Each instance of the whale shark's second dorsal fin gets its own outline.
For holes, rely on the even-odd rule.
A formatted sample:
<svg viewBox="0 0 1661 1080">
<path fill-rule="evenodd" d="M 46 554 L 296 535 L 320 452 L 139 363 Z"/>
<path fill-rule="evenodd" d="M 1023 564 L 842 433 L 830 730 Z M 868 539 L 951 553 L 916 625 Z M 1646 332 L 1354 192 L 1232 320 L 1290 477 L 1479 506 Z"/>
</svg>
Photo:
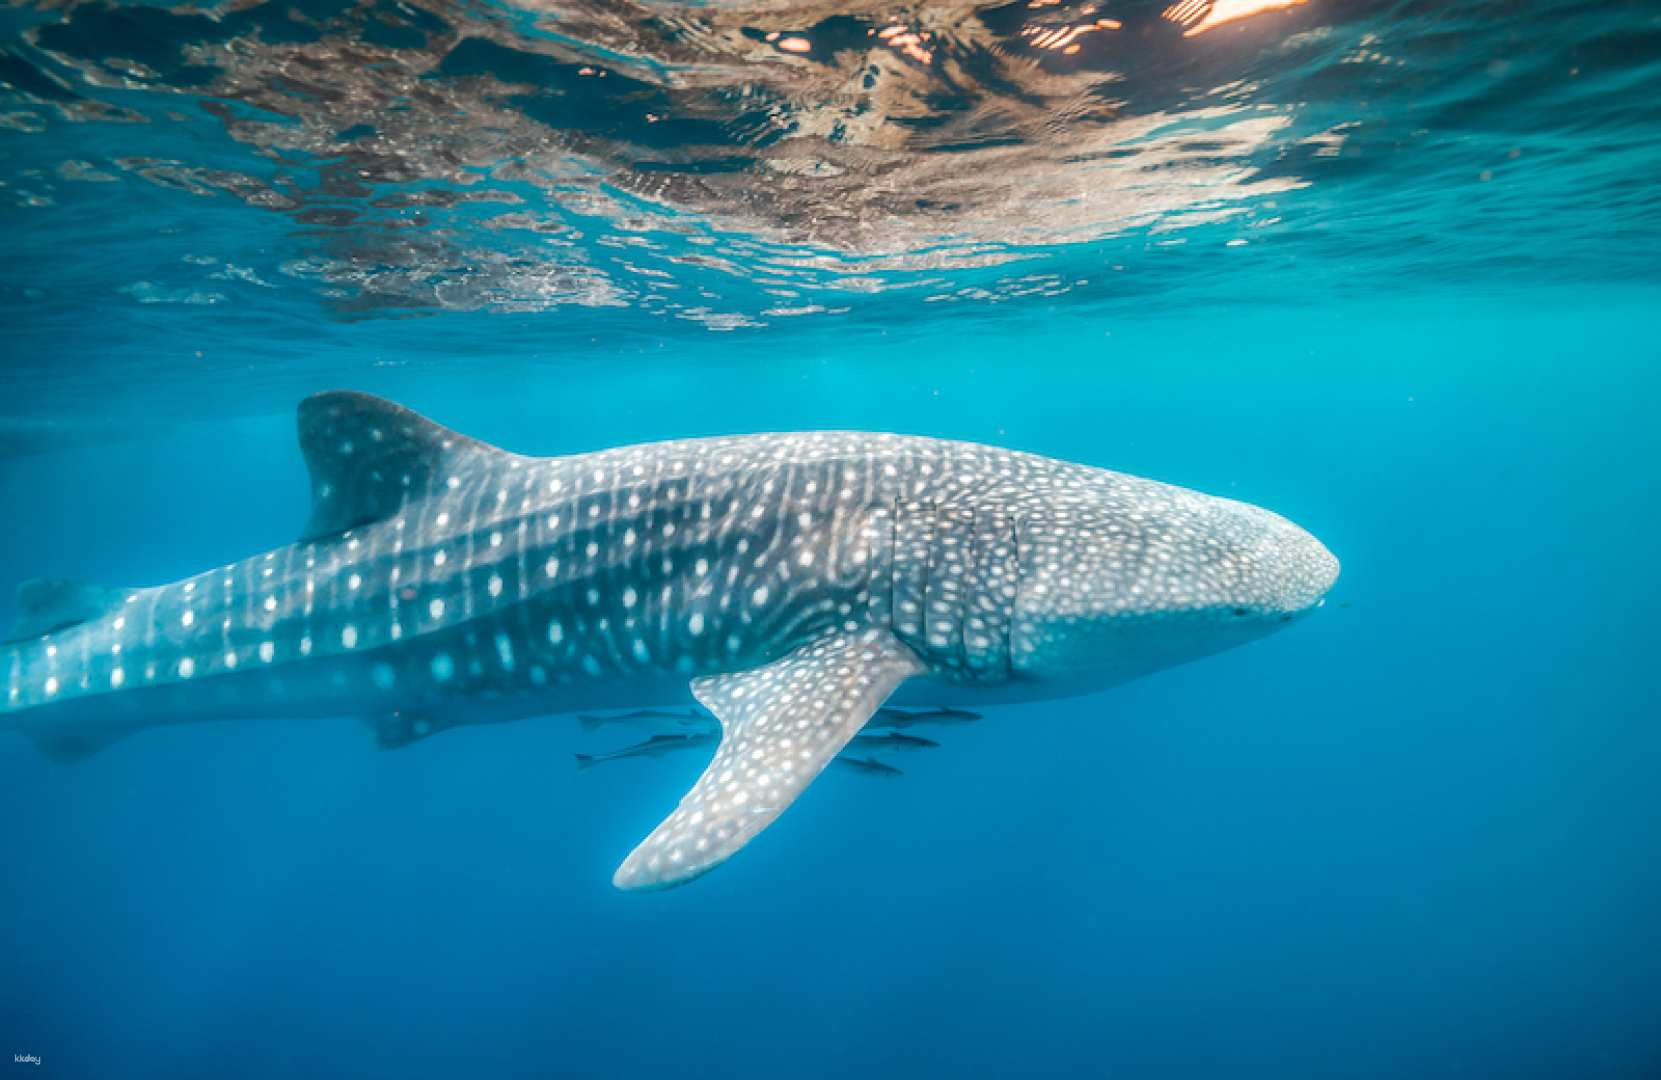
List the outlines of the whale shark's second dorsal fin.
<svg viewBox="0 0 1661 1080">
<path fill-rule="evenodd" d="M 461 456 L 476 453 L 503 453 L 495 448 L 441 426 L 408 409 L 387 400 L 359 392 L 335 391 L 309 396 L 298 408 L 299 442 L 312 479 L 312 513 L 301 539 L 316 539 L 389 517 L 408 501 L 447 483 L 452 463 Z"/>
<path fill-rule="evenodd" d="M 111 610 L 127 596 L 129 591 L 62 579 L 33 579 L 19 585 L 16 600 L 18 616 L 4 643 L 27 640 L 88 621 Z"/>
</svg>

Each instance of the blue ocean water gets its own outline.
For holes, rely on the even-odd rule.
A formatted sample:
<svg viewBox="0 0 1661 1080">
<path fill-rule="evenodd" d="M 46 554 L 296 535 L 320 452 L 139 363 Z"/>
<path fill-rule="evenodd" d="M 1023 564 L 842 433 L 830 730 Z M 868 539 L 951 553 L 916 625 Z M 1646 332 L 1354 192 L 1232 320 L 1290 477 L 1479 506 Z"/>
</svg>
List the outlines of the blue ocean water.
<svg viewBox="0 0 1661 1080">
<path fill-rule="evenodd" d="M 384 752 L 354 719 L 162 726 L 66 767 L 0 730 L 0 1065 L 27 1077 L 574 1076 L 1661 1077 L 1661 742 L 1655 670 L 1661 443 L 1661 13 L 1647 3 L 942 4 L 267 2 L 13 5 L 0 12 L 0 547 L 8 577 L 155 584 L 293 541 L 308 513 L 292 410 L 303 395 L 341 386 L 384 394 L 490 443 L 541 455 L 710 433 L 852 428 L 966 438 L 1121 470 L 1268 506 L 1313 530 L 1345 565 L 1325 609 L 1274 637 L 1089 698 L 989 709 L 883 779 L 831 772 L 718 873 L 660 895 L 615 892 L 610 872 L 702 770 L 698 753 L 576 771 L 573 755 L 624 744 L 559 717 L 468 728 Z"/>
</svg>

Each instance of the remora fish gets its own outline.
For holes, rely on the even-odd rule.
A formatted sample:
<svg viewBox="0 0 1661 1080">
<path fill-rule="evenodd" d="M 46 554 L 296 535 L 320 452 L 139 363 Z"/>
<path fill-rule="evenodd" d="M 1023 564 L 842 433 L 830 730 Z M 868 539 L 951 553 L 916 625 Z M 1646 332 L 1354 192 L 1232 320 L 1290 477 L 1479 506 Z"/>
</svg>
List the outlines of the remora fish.
<svg viewBox="0 0 1661 1080">
<path fill-rule="evenodd" d="M 903 775 L 903 771 L 872 757 L 855 757 L 848 754 L 839 754 L 834 758 L 834 763 L 864 774 L 885 777 L 893 777 Z"/>
<path fill-rule="evenodd" d="M 933 740 L 896 731 L 878 732 L 865 731 L 855 736 L 849 743 L 850 748 L 877 751 L 889 750 L 894 751 L 907 751 L 938 748 L 940 744 Z"/>
<path fill-rule="evenodd" d="M 878 710 L 868 726 L 897 730 L 919 725 L 961 724 L 983 719 L 982 714 L 957 708 L 941 707 L 922 709 L 903 709 L 891 707 L 885 707 Z"/>
<path fill-rule="evenodd" d="M 643 742 L 600 754 L 574 754 L 579 770 L 586 769 L 595 765 L 634 757 L 656 757 L 677 751 L 715 745 L 718 737 L 713 733 L 672 733 L 655 735 Z"/>
<path fill-rule="evenodd" d="M 623 713 L 581 714 L 577 718 L 583 731 L 591 732 L 614 726 L 629 726 L 655 731 L 670 727 L 699 732 L 718 732 L 720 726 L 713 716 L 697 710 L 670 711 L 659 709 L 641 709 Z"/>
<path fill-rule="evenodd" d="M 300 442 L 312 476 L 313 511 L 298 543 L 166 585 L 125 590 L 36 581 L 19 590 L 20 620 L 0 659 L 6 691 L 0 726 L 24 731 L 56 759 L 74 759 L 142 726 L 228 717 L 359 715 L 371 719 L 384 746 L 400 746 L 449 726 L 542 714 L 676 704 L 691 692 L 722 724 L 713 762 L 674 811 L 624 860 L 613 881 L 628 889 L 675 886 L 717 866 L 779 815 L 903 683 L 922 701 L 957 703 L 1043 699 L 1087 693 L 1260 637 L 1316 606 L 1337 576 L 1338 562 L 1308 533 L 1267 510 L 1142 479 L 998 448 L 917 437 L 841 432 L 775 434 L 655 443 L 549 459 L 526 458 L 471 440 L 382 399 L 342 391 L 309 398 L 299 409 Z"/>
<path fill-rule="evenodd" d="M 716 745 L 717 735 L 713 733 L 669 733 L 656 735 L 642 742 L 604 753 L 594 754 L 576 753 L 575 757 L 579 771 L 601 764 L 632 758 L 659 757 L 672 753 Z M 834 759 L 838 762 L 867 773 L 881 775 L 901 775 L 900 771 L 873 758 L 858 758 L 845 751 Z M 889 739 L 879 737 L 875 741 L 892 749 L 915 748 L 902 744 L 892 744 Z M 865 746 L 864 737 L 856 736 L 850 746 Z M 925 740 L 914 740 L 929 746 L 939 745 Z"/>
</svg>

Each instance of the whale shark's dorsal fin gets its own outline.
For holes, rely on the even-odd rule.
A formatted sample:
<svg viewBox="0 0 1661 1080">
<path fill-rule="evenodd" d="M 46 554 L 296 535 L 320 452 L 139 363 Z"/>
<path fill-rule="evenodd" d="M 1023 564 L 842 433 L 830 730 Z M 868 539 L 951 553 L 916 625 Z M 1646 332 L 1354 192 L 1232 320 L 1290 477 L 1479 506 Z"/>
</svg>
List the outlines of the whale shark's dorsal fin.
<svg viewBox="0 0 1661 1080">
<path fill-rule="evenodd" d="M 451 462 L 471 453 L 503 453 L 487 444 L 452 431 L 396 403 L 358 392 L 334 391 L 315 395 L 302 401 L 298 413 L 299 440 L 312 482 L 312 512 L 301 540 L 311 540 L 387 518 L 412 498 L 419 497 L 446 483 Z"/>
<path fill-rule="evenodd" d="M 130 591 L 61 579 L 36 579 L 23 582 L 19 587 L 16 598 L 17 618 L 4 643 L 10 643 L 30 639 L 85 622 L 107 612 L 123 601 Z"/>
<path fill-rule="evenodd" d="M 722 738 L 712 762 L 673 812 L 627 858 L 614 875 L 614 885 L 626 889 L 665 888 L 687 882 L 720 864 L 771 823 L 842 749 L 902 681 L 926 669 L 918 657 L 887 629 L 835 633 L 805 644 L 778 660 L 753 670 L 694 679 L 693 694 L 722 721 Z"/>
</svg>

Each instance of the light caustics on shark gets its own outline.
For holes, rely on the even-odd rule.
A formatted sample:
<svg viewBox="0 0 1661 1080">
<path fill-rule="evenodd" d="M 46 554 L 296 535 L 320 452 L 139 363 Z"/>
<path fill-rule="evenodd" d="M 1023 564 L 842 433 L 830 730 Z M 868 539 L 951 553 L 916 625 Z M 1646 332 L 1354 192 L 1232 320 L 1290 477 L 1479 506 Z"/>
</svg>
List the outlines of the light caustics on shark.
<svg viewBox="0 0 1661 1080">
<path fill-rule="evenodd" d="M 722 724 L 714 760 L 677 807 L 623 862 L 613 881 L 626 889 L 674 886 L 717 866 L 775 819 L 895 693 L 925 703 L 1031 700 L 1085 693 L 1262 636 L 1316 606 L 1337 575 L 1337 562 L 1311 535 L 1267 510 L 1130 476 L 981 445 L 885 434 L 818 432 L 671 441 L 550 459 L 517 456 L 451 432 L 401 407 L 363 394 L 329 392 L 300 406 L 300 440 L 313 478 L 313 514 L 299 543 L 166 585 L 123 590 L 34 581 L 20 590 L 21 622 L 0 656 L 6 699 L 0 725 L 27 733 L 51 756 L 71 760 L 145 725 L 227 717 L 359 715 L 371 719 L 383 746 L 401 746 L 447 727 L 545 714 L 685 702 L 686 687 Z"/>
</svg>

